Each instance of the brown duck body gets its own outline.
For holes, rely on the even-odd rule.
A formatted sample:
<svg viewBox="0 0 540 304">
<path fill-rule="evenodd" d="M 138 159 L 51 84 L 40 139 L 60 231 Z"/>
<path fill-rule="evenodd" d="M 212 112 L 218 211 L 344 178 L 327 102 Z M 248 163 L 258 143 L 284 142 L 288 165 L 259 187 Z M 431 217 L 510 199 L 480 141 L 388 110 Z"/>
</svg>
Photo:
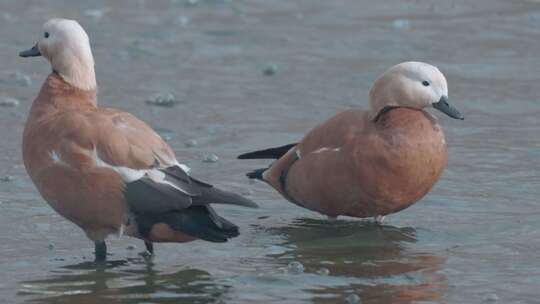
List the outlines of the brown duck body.
<svg viewBox="0 0 540 304">
<path fill-rule="evenodd" d="M 95 143 L 90 139 L 94 137 L 94 130 L 89 124 L 88 116 L 97 111 L 95 91 L 82 91 L 68 85 L 58 75 L 50 74 L 31 108 L 26 124 L 23 139 L 23 160 L 28 173 L 38 190 L 53 209 L 61 215 L 81 227 L 92 240 L 102 240 L 109 234 L 119 231 L 124 219 L 126 204 L 122 196 L 123 184 L 121 179 L 114 171 L 97 166 L 95 158 L 92 154 Z"/>
<path fill-rule="evenodd" d="M 408 207 L 416 202 L 429 192 L 442 173 L 447 163 L 447 149 L 443 132 L 435 117 L 422 110 L 403 107 L 396 107 L 384 112 L 375 120 L 370 119 L 368 112 L 359 110 L 350 110 L 341 113 L 315 128 L 305 136 L 303 140 L 272 165 L 263 175 L 265 180 L 292 202 L 309 209 L 332 217 L 343 215 L 358 217 L 369 217 L 394 213 Z"/>
<path fill-rule="evenodd" d="M 147 125 L 130 114 L 114 109 L 96 107 L 96 90 L 84 91 L 73 87 L 54 72 L 47 79 L 32 106 L 25 128 L 23 139 L 23 160 L 29 175 L 43 197 L 54 210 L 83 229 L 92 241 L 103 241 L 109 234 L 122 233 L 151 242 L 186 242 L 200 238 L 211 241 L 221 242 L 238 234 L 236 226 L 215 214 L 208 203 L 236 204 L 253 206 L 253 203 L 237 195 L 220 190 L 190 177 L 178 162 L 172 149 Z"/>
<path fill-rule="evenodd" d="M 114 109 L 97 107 L 96 84 L 93 58 L 88 35 L 76 20 L 56 18 L 46 22 L 43 27 L 43 35 L 33 47 L 19 53 L 22 58 L 44 56 L 52 66 L 53 73 L 48 76 L 32 106 L 25 128 L 23 142 L 23 158 L 26 169 L 38 190 L 54 210 L 83 229 L 89 238 L 95 242 L 96 261 L 106 260 L 106 236 L 114 233 L 130 235 L 144 240 L 148 252 L 153 253 L 153 242 L 184 242 L 200 239 L 212 242 L 224 242 L 239 235 L 238 227 L 217 214 L 209 204 L 215 203 L 257 207 L 255 203 L 236 194 L 218 189 L 191 176 L 188 167 L 179 163 L 173 151 L 158 134 L 142 121 L 130 114 Z"/>
</svg>

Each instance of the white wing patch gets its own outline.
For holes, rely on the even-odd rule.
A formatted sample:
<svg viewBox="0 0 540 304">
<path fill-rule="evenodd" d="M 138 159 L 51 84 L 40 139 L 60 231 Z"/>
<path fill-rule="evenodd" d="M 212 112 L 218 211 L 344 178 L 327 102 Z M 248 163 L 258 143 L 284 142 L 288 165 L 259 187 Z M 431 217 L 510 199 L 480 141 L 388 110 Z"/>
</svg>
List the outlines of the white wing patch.
<svg viewBox="0 0 540 304">
<path fill-rule="evenodd" d="M 152 169 L 147 171 L 147 176 L 153 181 L 157 183 L 165 184 L 177 190 L 189 195 L 189 193 L 184 190 L 176 185 L 166 180 L 165 181 L 166 174 L 161 171 L 157 169 Z"/>
<path fill-rule="evenodd" d="M 184 164 L 182 164 L 177 161 L 175 161 L 175 165 L 179 167 L 189 175 L 189 174 L 191 170 L 191 168 Z"/>
<path fill-rule="evenodd" d="M 109 168 L 113 170 L 119 174 L 124 182 L 129 183 L 137 180 L 141 178 L 145 175 L 148 170 L 139 170 L 121 166 L 113 166 L 100 159 L 96 152 L 96 165 L 100 167 L 104 167 Z"/>
<path fill-rule="evenodd" d="M 127 167 L 121 166 L 114 166 L 107 163 L 100 158 L 96 152 L 96 162 L 97 166 L 102 167 L 108 168 L 113 170 L 119 174 L 125 183 L 130 183 L 140 179 L 146 176 L 156 183 L 165 184 L 175 189 L 184 193 L 189 194 L 185 190 L 166 180 L 165 179 L 166 176 L 165 173 L 156 168 L 149 169 L 143 170 L 132 169 Z M 190 168 L 183 164 L 176 162 L 176 165 L 186 172 L 189 172 Z"/>
</svg>

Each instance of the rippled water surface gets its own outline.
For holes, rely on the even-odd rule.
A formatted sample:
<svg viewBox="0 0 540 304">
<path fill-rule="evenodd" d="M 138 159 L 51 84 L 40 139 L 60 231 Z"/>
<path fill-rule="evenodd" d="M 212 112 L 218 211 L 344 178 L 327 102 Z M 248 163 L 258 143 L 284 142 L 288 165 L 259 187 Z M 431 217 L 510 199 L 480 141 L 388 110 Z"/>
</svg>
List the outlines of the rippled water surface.
<svg viewBox="0 0 540 304">
<path fill-rule="evenodd" d="M 540 109 L 538 87 L 540 80 L 540 2 L 519 0 L 382 1 L 354 0 L 325 1 L 213 0 L 187 1 L 58 1 L 0 0 L 0 99 L 10 97 L 21 101 L 18 107 L 0 107 L 0 297 L 4 303 L 342 303 L 360 301 L 365 303 L 537 303 L 540 296 Z M 43 59 L 20 59 L 16 53 L 34 44 L 45 20 L 56 15 L 78 19 L 90 35 L 96 61 L 100 103 L 130 111 L 145 120 L 167 138 L 181 160 L 193 168 L 195 175 L 253 198 L 260 203 L 261 209 L 219 208 L 221 213 L 240 225 L 243 235 L 226 244 L 197 243 L 156 245 L 156 256 L 151 262 L 138 254 L 144 247 L 139 240 L 111 239 L 108 265 L 93 265 L 93 247 L 80 230 L 55 214 L 39 196 L 23 169 L 20 148 L 22 129 L 30 105 L 50 68 Z M 366 107 L 368 88 L 377 75 L 393 64 L 412 59 L 435 63 L 448 77 L 451 101 L 466 115 L 463 122 L 438 115 L 445 130 L 449 147 L 449 165 L 439 183 L 420 203 L 388 219 L 384 227 L 348 218 L 333 222 L 289 204 L 266 185 L 249 183 L 242 174 L 265 163 L 235 161 L 235 155 L 257 148 L 288 143 L 299 139 L 307 130 L 344 108 Z M 144 101 L 154 94 L 174 93 L 179 103 L 171 108 L 148 106 Z M 220 159 L 213 164 L 201 161 L 212 153 Z M 198 146 L 186 147 L 186 141 L 197 140 Z M 263 75 L 269 68 L 274 75 Z"/>
</svg>

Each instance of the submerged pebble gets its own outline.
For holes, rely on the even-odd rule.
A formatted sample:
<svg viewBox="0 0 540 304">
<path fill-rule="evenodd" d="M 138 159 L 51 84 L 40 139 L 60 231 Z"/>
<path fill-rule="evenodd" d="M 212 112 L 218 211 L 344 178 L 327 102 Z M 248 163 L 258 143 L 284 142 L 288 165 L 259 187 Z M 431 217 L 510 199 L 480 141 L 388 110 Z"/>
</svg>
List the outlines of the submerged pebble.
<svg viewBox="0 0 540 304">
<path fill-rule="evenodd" d="M 87 17 L 95 19 L 100 19 L 104 16 L 105 12 L 104 10 L 100 9 L 88 9 L 82 12 L 85 17 Z"/>
<path fill-rule="evenodd" d="M 395 19 L 392 24 L 395 29 L 401 29 L 399 30 L 408 29 L 410 28 L 410 24 L 409 20 L 405 19 Z"/>
<path fill-rule="evenodd" d="M 270 65 L 269 65 L 263 69 L 263 75 L 268 76 L 272 76 L 276 74 L 278 70 L 278 69 L 277 65 L 273 64 L 272 64 Z"/>
<path fill-rule="evenodd" d="M 208 154 L 210 155 L 206 155 L 203 159 L 203 162 L 208 163 L 214 163 L 219 161 L 219 157 L 215 154 Z"/>
<path fill-rule="evenodd" d="M 198 146 L 198 142 L 194 139 L 191 139 L 184 142 L 185 147 L 190 148 Z"/>
<path fill-rule="evenodd" d="M 170 107 L 174 106 L 177 102 L 176 98 L 175 97 L 172 93 L 168 92 L 169 93 L 158 93 L 153 95 L 148 98 L 145 102 L 150 105 L 165 107 Z"/>
<path fill-rule="evenodd" d="M 349 304 L 360 304 L 361 302 L 360 297 L 358 295 L 354 294 L 350 294 L 350 295 L 346 297 L 345 301 Z"/>
<path fill-rule="evenodd" d="M 12 22 L 16 20 L 17 18 L 11 14 L 7 12 L 2 13 L 2 17 L 5 21 Z"/>
<path fill-rule="evenodd" d="M 6 176 L 0 177 L 0 181 L 3 182 L 10 182 L 14 180 L 15 178 L 12 176 L 8 175 Z"/>
<path fill-rule="evenodd" d="M 324 268 L 320 268 L 317 272 L 317 274 L 321 275 L 322 276 L 328 276 L 330 273 L 329 269 L 322 267 Z"/>
<path fill-rule="evenodd" d="M 191 19 L 189 17 L 185 16 L 180 16 L 176 18 L 176 24 L 183 27 L 187 26 L 190 23 Z"/>
<path fill-rule="evenodd" d="M 20 103 L 17 99 L 10 97 L 2 97 L 4 98 L 0 98 L 0 106 L 5 107 L 15 107 L 19 105 Z"/>
<path fill-rule="evenodd" d="M 300 274 L 304 272 L 304 268 L 303 264 L 297 261 L 292 261 L 294 262 L 290 262 L 287 267 L 289 273 L 294 274 Z"/>
<path fill-rule="evenodd" d="M 499 300 L 499 297 L 495 294 L 494 293 L 492 294 L 487 295 L 484 299 L 486 302 L 495 302 Z"/>
</svg>

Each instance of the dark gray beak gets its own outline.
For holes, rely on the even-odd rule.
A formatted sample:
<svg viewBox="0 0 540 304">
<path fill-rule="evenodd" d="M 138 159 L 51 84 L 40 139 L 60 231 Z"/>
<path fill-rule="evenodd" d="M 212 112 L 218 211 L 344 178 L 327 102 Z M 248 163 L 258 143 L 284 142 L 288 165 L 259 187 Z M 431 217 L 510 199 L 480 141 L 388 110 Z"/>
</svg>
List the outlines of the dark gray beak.
<svg viewBox="0 0 540 304">
<path fill-rule="evenodd" d="M 434 103 L 433 102 L 433 107 L 438 110 L 455 119 L 457 119 L 464 120 L 464 116 L 454 107 L 448 103 L 448 97 L 444 95 L 443 95 L 438 102 Z"/>
<path fill-rule="evenodd" d="M 21 52 L 19 54 L 20 57 L 34 57 L 41 56 L 38 46 L 37 42 L 32 48 Z"/>
</svg>

